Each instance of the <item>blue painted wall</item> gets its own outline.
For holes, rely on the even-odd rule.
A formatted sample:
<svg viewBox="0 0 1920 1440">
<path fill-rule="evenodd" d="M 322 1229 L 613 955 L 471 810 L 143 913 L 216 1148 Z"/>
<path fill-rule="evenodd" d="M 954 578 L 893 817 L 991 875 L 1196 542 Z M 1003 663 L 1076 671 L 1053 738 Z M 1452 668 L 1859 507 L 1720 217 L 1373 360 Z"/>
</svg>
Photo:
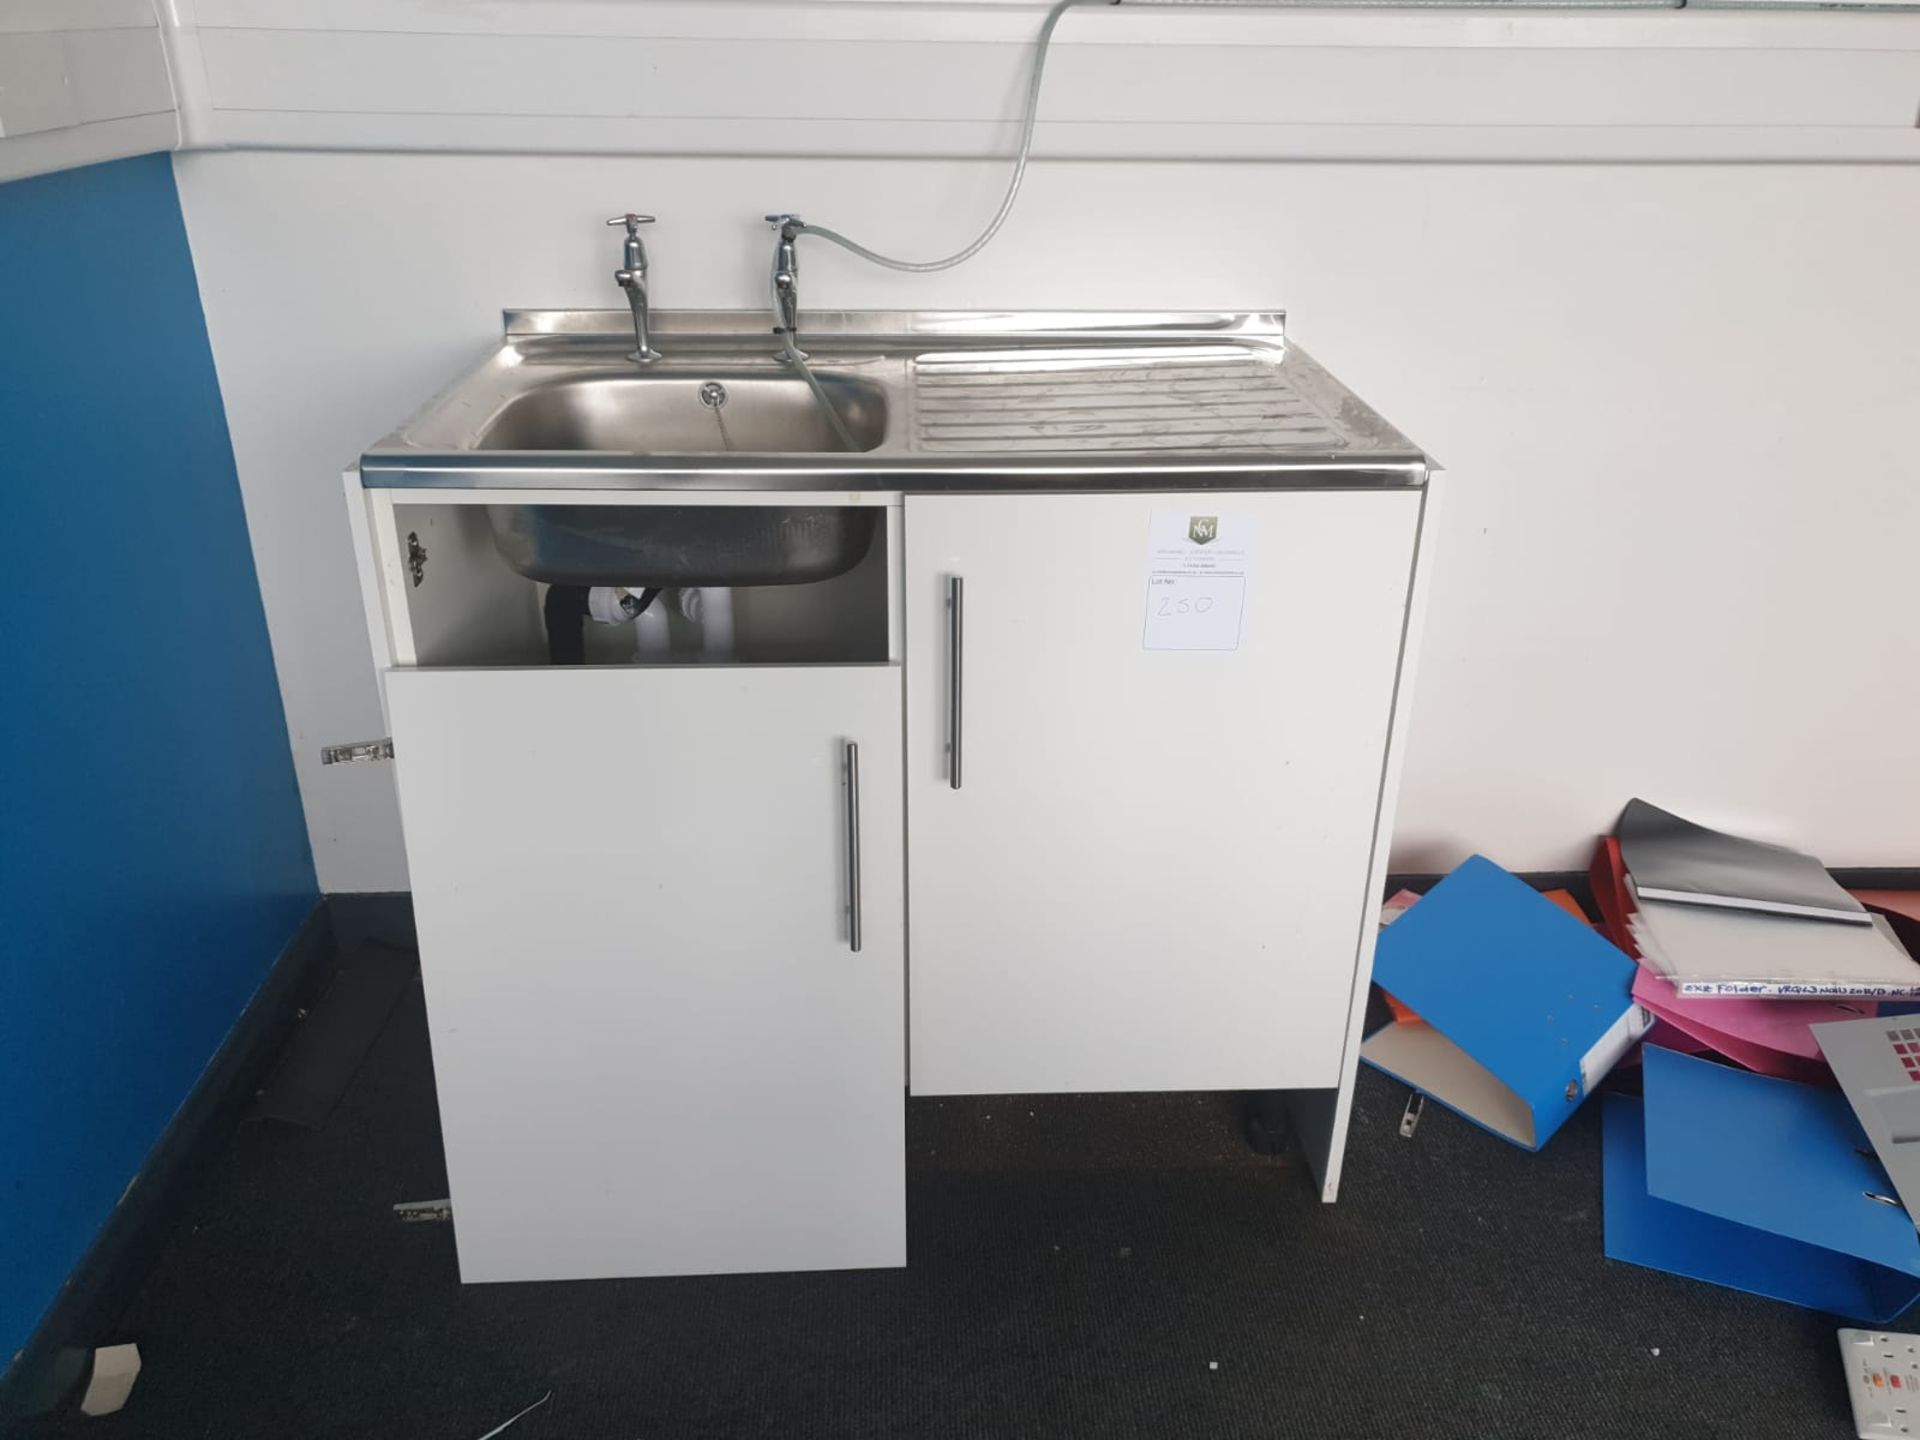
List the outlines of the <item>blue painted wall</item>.
<svg viewBox="0 0 1920 1440">
<path fill-rule="evenodd" d="M 227 430 L 169 157 L 160 154 L 0 185 L 0 543 L 7 599 L 4 682 L 0 684 L 0 842 L 0 1369 L 27 1338 L 241 1011 L 318 897 Z"/>
</svg>

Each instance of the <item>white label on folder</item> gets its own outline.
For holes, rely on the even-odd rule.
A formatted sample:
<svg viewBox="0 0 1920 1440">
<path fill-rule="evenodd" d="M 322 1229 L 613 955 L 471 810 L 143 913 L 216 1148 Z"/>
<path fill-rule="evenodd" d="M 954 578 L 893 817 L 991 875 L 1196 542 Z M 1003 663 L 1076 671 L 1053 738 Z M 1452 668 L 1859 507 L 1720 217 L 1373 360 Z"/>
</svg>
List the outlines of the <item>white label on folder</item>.
<svg viewBox="0 0 1920 1440">
<path fill-rule="evenodd" d="M 1208 508 L 1199 496 L 1192 510 L 1156 510 L 1152 513 L 1146 573 L 1146 607 L 1142 648 L 1157 651 L 1236 651 L 1239 647 L 1256 530 L 1254 516 L 1244 512 L 1226 512 Z"/>
<path fill-rule="evenodd" d="M 1628 1048 L 1650 1028 L 1654 1018 L 1651 1012 L 1641 1005 L 1632 1004 L 1580 1060 L 1581 1096 L 1589 1095 L 1625 1054 Z"/>
</svg>

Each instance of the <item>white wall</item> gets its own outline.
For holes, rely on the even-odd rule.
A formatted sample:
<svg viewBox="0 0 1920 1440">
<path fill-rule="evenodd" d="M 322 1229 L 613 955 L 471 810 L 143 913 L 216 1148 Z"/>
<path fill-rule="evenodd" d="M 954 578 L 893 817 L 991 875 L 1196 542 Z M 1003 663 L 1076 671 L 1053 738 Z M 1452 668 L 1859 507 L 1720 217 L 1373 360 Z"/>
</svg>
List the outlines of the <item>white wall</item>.
<svg viewBox="0 0 1920 1440">
<path fill-rule="evenodd" d="M 1004 235 L 966 268 L 927 278 L 873 272 L 824 247 L 804 253 L 803 301 L 816 306 L 1288 307 L 1298 340 L 1451 467 L 1452 479 L 1394 864 L 1439 869 L 1473 848 L 1524 869 L 1584 865 L 1588 844 L 1630 794 L 1812 847 L 1834 864 L 1920 863 L 1920 665 L 1914 664 L 1920 524 L 1920 296 L 1912 244 L 1920 229 L 1920 167 L 1528 167 L 1040 163 Z M 615 253 L 603 217 L 631 205 L 663 217 L 649 236 L 659 305 L 753 306 L 764 290 L 765 211 L 791 208 L 908 255 L 949 246 L 991 206 L 1001 168 L 969 163 L 204 153 L 175 160 L 243 485 L 322 884 L 330 890 L 401 888 L 406 879 L 389 779 L 377 767 L 316 767 L 318 744 L 379 733 L 380 720 L 337 481 L 339 468 L 492 343 L 501 306 L 612 305 Z"/>
</svg>

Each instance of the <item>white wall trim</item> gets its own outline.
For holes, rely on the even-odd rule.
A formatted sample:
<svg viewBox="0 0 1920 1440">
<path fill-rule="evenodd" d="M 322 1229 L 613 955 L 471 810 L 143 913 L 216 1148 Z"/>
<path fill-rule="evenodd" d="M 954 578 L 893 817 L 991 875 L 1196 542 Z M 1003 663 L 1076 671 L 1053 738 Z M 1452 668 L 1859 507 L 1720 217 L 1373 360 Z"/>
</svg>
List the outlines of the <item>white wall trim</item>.
<svg viewBox="0 0 1920 1440">
<path fill-rule="evenodd" d="M 176 149 L 178 132 L 176 116 L 170 112 L 105 120 L 20 136 L 0 138 L 0 183 L 134 156 Z"/>
<path fill-rule="evenodd" d="M 1432 3 L 1309 6 L 1285 3 L 1213 7 L 1175 2 L 1087 6 L 1062 18 L 1056 44 L 1269 44 L 1277 34 L 1309 45 L 1546 46 L 1759 46 L 1869 48 L 1911 43 L 1913 15 L 1902 9 L 1686 9 L 1649 3 L 1645 8 L 1526 8 L 1462 0 L 1458 8 Z M 440 0 L 167 0 L 206 28 L 387 33 L 713 39 L 818 39 L 1028 43 L 1051 0 L 480 0 L 451 6 Z"/>
<path fill-rule="evenodd" d="M 1920 14 L 1830 13 L 1092 8 L 1067 15 L 1056 34 L 1035 148 L 1041 158 L 1120 160 L 1920 161 Z M 198 42 L 207 76 L 202 144 L 236 148 L 734 156 L 979 158 L 1007 153 L 1041 5 L 733 0 L 509 0 L 462 8 L 418 0 L 341 0 L 324 5 L 268 0 L 198 0 Z"/>
<path fill-rule="evenodd" d="M 175 148 L 179 140 L 178 118 L 158 18 L 150 0 L 15 0 L 0 13 L 0 181 Z"/>
<path fill-rule="evenodd" d="M 438 0 L 16 0 L 0 17 L 0 178 L 166 148 L 718 156 L 976 158 L 1004 155 L 1013 143 L 1016 100 L 1044 3 L 1020 0 L 486 0 L 451 7 Z M 1090 6 L 1061 22 L 1036 135 L 1036 155 L 1056 160 L 1920 163 L 1920 13 L 1722 10 L 1223 9 Z"/>
</svg>

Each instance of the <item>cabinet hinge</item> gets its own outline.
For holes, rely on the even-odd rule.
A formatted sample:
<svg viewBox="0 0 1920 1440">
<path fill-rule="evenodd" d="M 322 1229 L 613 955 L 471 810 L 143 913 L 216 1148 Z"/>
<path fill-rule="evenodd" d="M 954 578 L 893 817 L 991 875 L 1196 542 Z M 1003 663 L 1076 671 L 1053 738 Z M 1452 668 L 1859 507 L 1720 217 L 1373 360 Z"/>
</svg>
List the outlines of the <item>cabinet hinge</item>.
<svg viewBox="0 0 1920 1440">
<path fill-rule="evenodd" d="M 394 745 L 390 736 L 374 740 L 325 746 L 321 747 L 321 764 L 326 765 L 362 761 L 384 761 L 394 757 Z"/>
</svg>

